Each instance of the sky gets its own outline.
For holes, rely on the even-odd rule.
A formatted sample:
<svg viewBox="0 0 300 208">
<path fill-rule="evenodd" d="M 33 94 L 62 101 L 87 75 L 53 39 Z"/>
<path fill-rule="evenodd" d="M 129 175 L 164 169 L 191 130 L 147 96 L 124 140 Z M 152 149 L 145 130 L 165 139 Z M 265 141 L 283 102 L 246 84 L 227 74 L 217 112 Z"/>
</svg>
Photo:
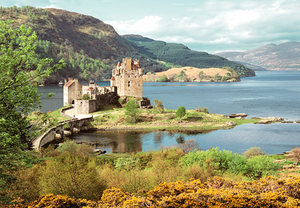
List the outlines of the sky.
<svg viewBox="0 0 300 208">
<path fill-rule="evenodd" d="M 240 51 L 253 49 L 271 43 L 277 44 L 289 41 L 300 41 L 300 0 L 0 0 L 0 5 L 4 7 L 13 6 L 23 6 L 28 5 L 43 8 L 58 8 L 93 16 L 113 26 L 120 35 L 129 34 L 137 34 L 157 40 L 162 40 L 167 42 L 182 43 L 194 50 L 205 51 L 212 53 L 224 51 Z"/>
</svg>

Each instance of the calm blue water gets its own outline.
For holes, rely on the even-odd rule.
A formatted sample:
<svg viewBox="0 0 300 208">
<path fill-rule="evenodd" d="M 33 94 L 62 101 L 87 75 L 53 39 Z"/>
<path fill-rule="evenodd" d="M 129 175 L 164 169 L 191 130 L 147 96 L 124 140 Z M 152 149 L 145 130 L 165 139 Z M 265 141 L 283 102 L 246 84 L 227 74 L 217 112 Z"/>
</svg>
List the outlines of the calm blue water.
<svg viewBox="0 0 300 208">
<path fill-rule="evenodd" d="M 300 120 L 300 71 L 284 71 L 278 72 L 265 71 L 261 72 L 257 72 L 257 77 L 245 78 L 241 82 L 235 83 L 144 83 L 144 96 L 149 98 L 161 100 L 166 108 L 175 109 L 180 106 L 184 106 L 189 109 L 194 109 L 199 106 L 202 107 L 208 107 L 210 112 L 223 114 L 240 113 L 247 113 L 250 117 L 255 116 L 271 116 L 282 117 L 289 120 Z M 257 146 L 261 147 L 264 151 L 270 154 L 282 153 L 300 145 L 300 124 L 283 124 L 261 125 L 250 124 L 239 126 L 230 130 L 220 130 L 205 134 L 187 135 L 171 134 L 167 132 L 140 133 L 132 132 L 123 132 L 105 133 L 101 132 L 77 135 L 75 139 L 79 141 L 90 141 L 97 142 L 100 146 L 108 151 L 116 152 L 133 151 L 144 151 L 160 149 L 163 146 L 171 146 L 175 145 L 179 142 L 190 140 L 195 140 L 203 150 L 212 147 L 217 147 L 235 152 L 242 152 L 251 147 Z M 39 92 L 43 93 L 42 102 L 44 112 L 56 109 L 62 106 L 62 88 L 55 86 L 39 88 Z M 55 97 L 48 99 L 46 94 L 50 92 L 56 93 Z M 104 85 L 109 85 L 109 83 L 98 83 Z"/>
</svg>

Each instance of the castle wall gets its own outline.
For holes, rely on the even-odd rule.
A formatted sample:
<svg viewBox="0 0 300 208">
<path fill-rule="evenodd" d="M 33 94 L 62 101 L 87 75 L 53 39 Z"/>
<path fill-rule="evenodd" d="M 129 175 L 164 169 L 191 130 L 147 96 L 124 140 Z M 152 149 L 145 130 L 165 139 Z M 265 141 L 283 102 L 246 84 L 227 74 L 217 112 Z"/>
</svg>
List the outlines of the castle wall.
<svg viewBox="0 0 300 208">
<path fill-rule="evenodd" d="M 88 114 L 96 111 L 97 109 L 97 100 L 75 100 L 75 114 Z"/>
</svg>

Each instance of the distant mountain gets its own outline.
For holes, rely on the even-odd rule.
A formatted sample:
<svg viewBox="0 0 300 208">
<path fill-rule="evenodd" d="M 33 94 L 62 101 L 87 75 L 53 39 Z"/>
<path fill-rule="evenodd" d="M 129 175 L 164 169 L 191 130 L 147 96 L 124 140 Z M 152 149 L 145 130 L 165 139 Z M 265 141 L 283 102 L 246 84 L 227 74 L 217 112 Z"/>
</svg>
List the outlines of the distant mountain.
<svg viewBox="0 0 300 208">
<path fill-rule="evenodd" d="M 265 71 L 268 70 L 264 68 L 256 65 L 243 62 L 237 61 L 233 61 L 235 62 L 243 65 L 248 68 L 253 70 L 254 71 Z"/>
<path fill-rule="evenodd" d="M 300 42 L 287 42 L 278 45 L 274 44 L 269 44 L 259 48 L 253 50 L 249 50 L 244 52 L 228 52 L 216 53 L 218 55 L 233 61 L 238 61 L 244 63 L 254 64 L 269 70 L 300 70 Z"/>
<path fill-rule="evenodd" d="M 171 43 L 167 43 L 163 41 L 154 40 L 149 38 L 138 35 L 123 35 L 123 37 L 133 43 L 133 46 L 137 49 L 139 53 L 145 54 L 153 59 L 159 60 L 176 65 L 183 66 L 191 66 L 200 68 L 225 67 L 230 67 L 234 69 L 238 74 L 244 77 L 251 76 L 256 76 L 253 70 L 247 68 L 241 64 L 229 61 L 225 58 L 203 52 L 195 51 L 190 49 L 186 46 L 182 44 Z"/>
<path fill-rule="evenodd" d="M 242 65 L 232 62 L 220 57 L 201 52 L 193 51 L 181 44 L 171 44 L 146 38 L 139 36 L 134 37 L 142 39 L 141 43 L 151 43 L 144 46 L 135 42 L 133 37 L 125 36 L 126 38 L 119 36 L 112 26 L 107 24 L 100 20 L 93 17 L 59 9 L 44 9 L 27 6 L 22 8 L 14 7 L 6 8 L 0 7 L 0 20 L 14 20 L 13 25 L 17 27 L 22 24 L 32 28 L 36 33 L 40 39 L 37 44 L 37 51 L 40 56 L 52 58 L 57 61 L 60 59 L 64 59 L 66 63 L 65 67 L 54 74 L 46 83 L 57 83 L 65 78 L 70 77 L 78 78 L 84 80 L 92 79 L 97 81 L 110 78 L 112 68 L 124 57 L 130 57 L 140 59 L 141 66 L 145 69 L 145 72 L 157 72 L 164 71 L 176 65 L 184 66 L 188 65 L 205 68 L 216 67 L 232 67 L 240 76 L 251 76 L 255 75 L 253 71 L 248 69 Z"/>
</svg>

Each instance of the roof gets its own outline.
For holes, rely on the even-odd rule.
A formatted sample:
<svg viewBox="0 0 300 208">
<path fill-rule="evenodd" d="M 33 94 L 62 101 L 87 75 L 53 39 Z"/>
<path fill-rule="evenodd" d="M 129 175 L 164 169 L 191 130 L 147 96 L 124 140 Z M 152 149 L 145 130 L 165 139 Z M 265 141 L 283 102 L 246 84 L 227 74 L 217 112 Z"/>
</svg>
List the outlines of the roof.
<svg viewBox="0 0 300 208">
<path fill-rule="evenodd" d="M 74 82 L 75 84 L 75 80 L 70 80 L 66 83 L 65 84 L 64 86 L 66 87 L 70 87 Z"/>
</svg>

